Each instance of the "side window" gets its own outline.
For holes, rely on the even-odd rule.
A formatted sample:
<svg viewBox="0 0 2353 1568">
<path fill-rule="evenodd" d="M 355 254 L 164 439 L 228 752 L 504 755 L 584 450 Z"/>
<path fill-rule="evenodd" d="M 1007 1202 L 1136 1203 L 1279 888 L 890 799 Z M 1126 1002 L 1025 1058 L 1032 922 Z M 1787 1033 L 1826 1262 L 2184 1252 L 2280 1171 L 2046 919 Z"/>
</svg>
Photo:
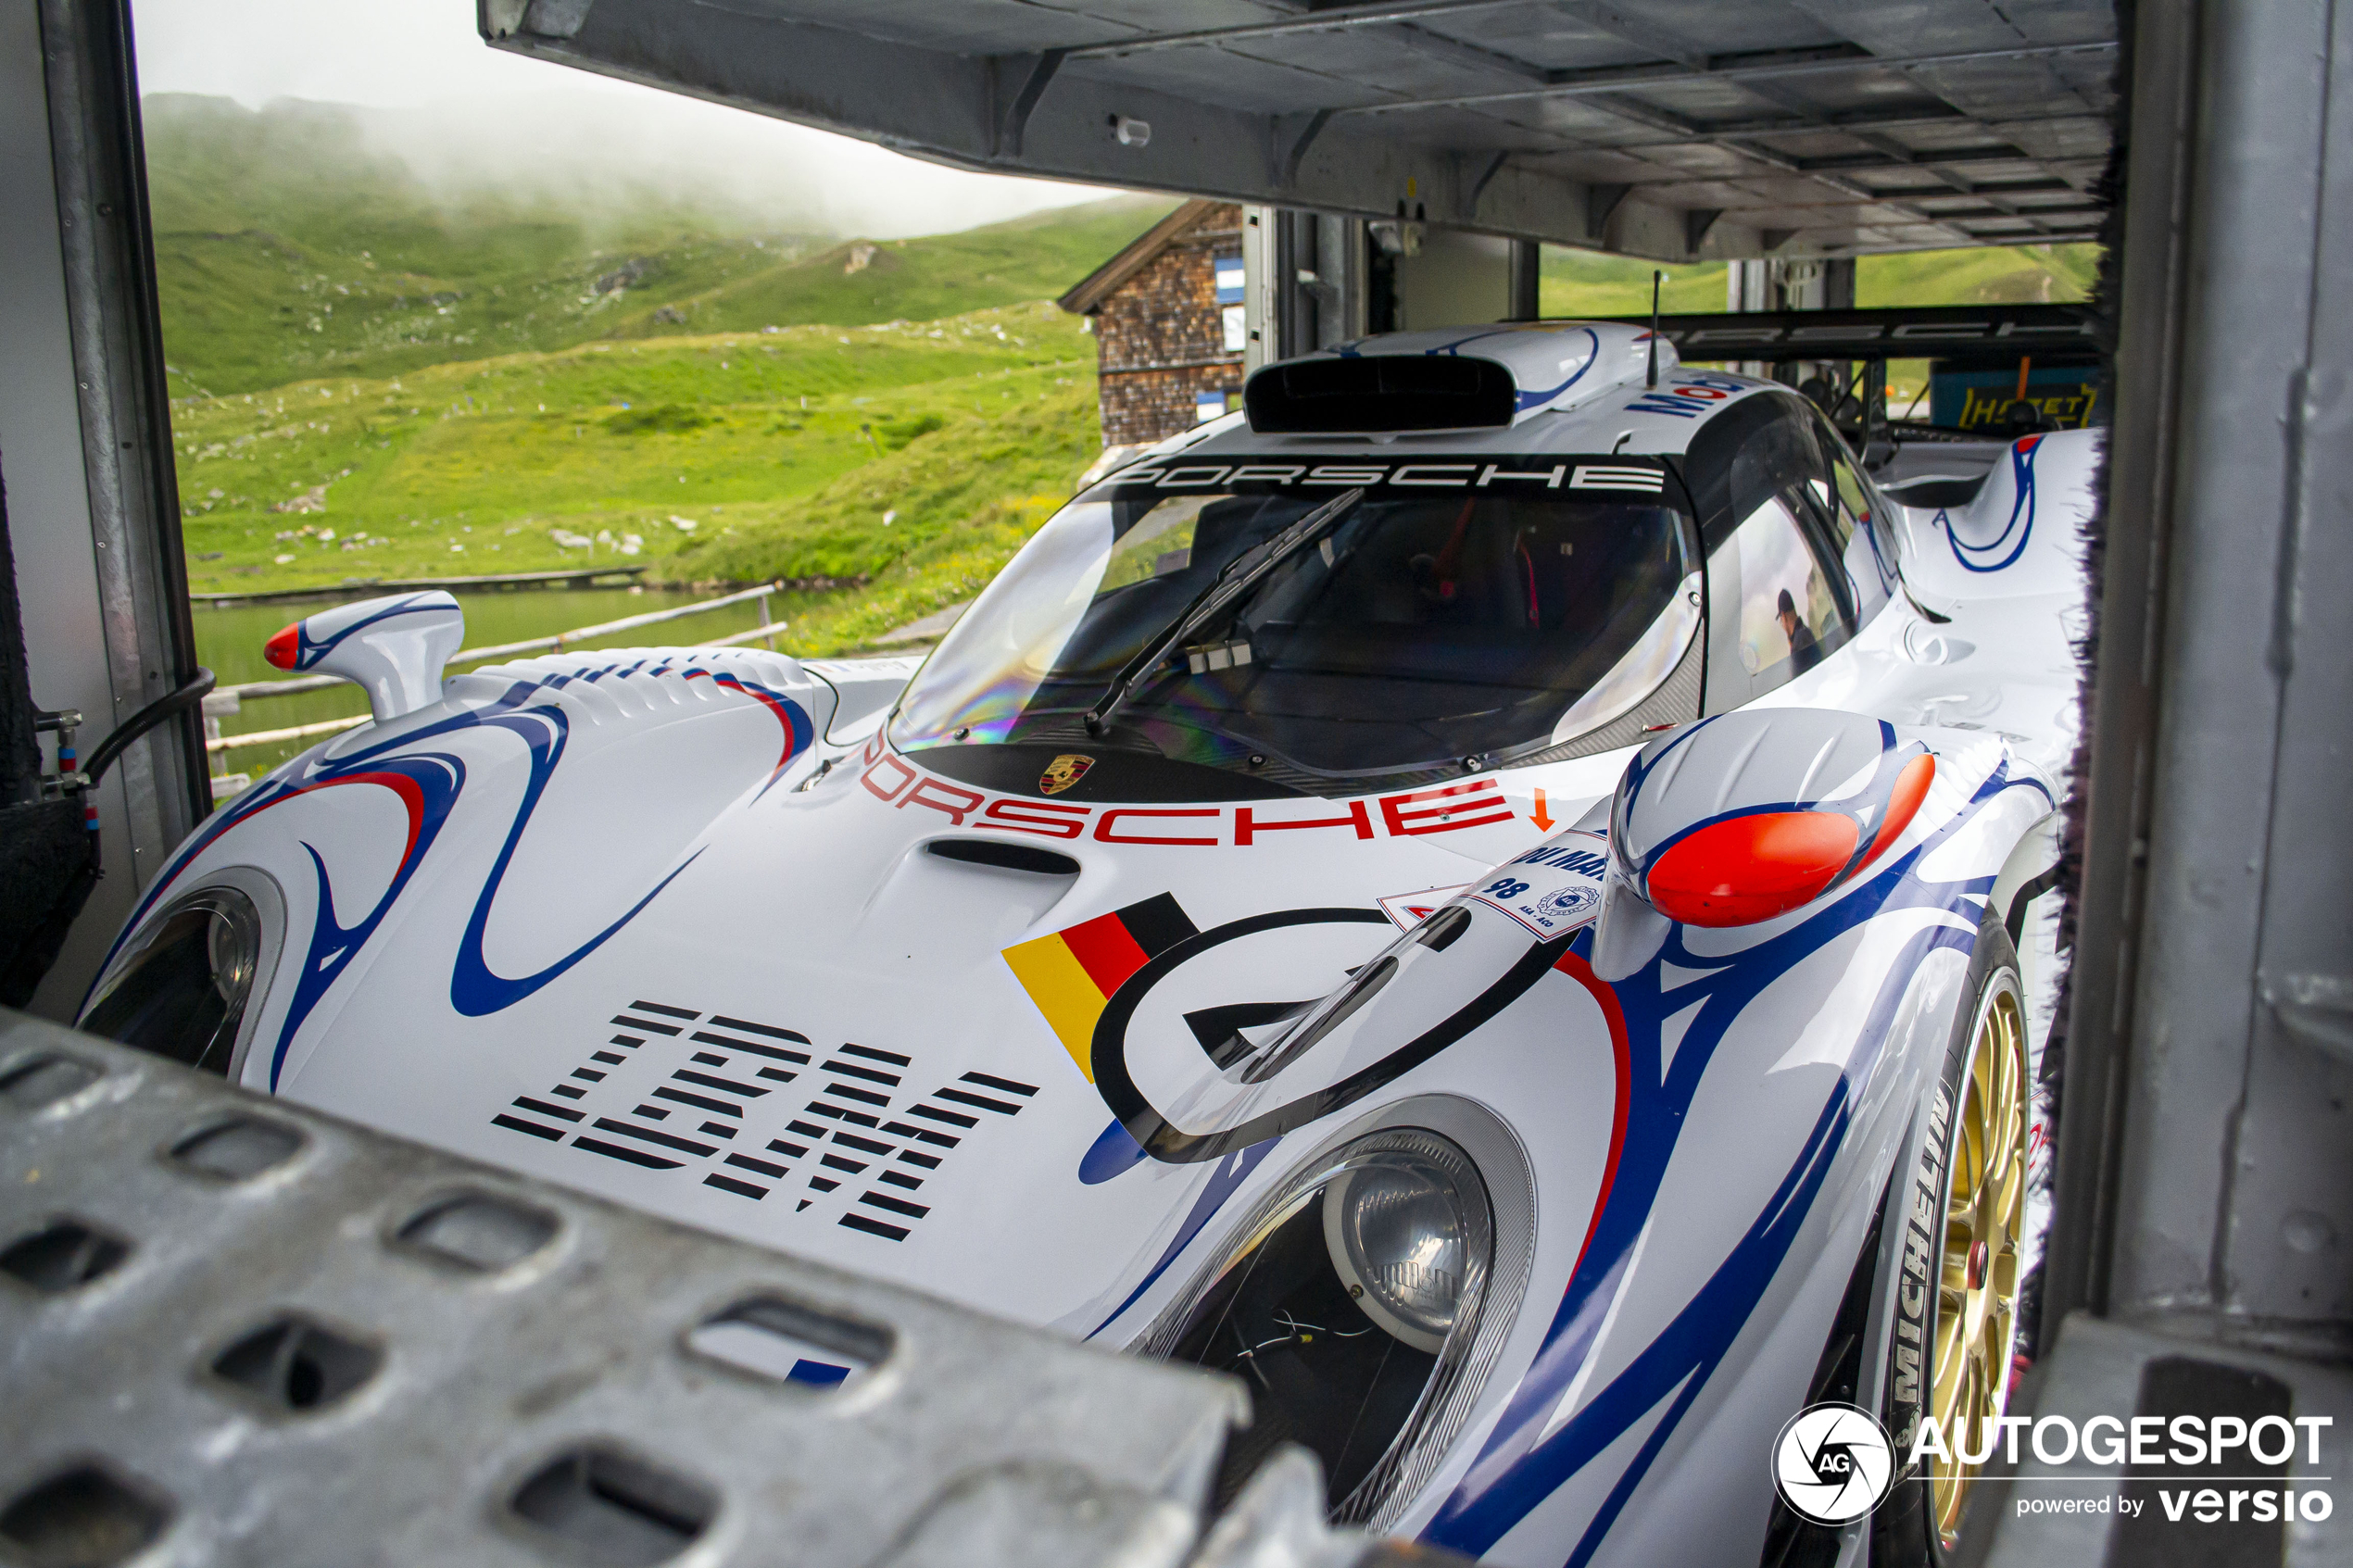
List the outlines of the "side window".
<svg viewBox="0 0 2353 1568">
<path fill-rule="evenodd" d="M 1740 581 L 1738 659 L 1747 674 L 1774 685 L 1813 668 L 1826 653 L 1843 642 L 1848 629 L 1815 551 L 1809 547 L 1800 525 L 1781 497 L 1769 496 L 1761 501 L 1732 536 Z"/>
<path fill-rule="evenodd" d="M 1843 449 L 1829 421 L 1809 407 L 1806 425 L 1817 449 L 1805 485 L 1814 503 L 1814 508 L 1834 554 L 1843 553 L 1851 541 L 1863 510 L 1847 503 L 1835 469 Z"/>
<path fill-rule="evenodd" d="M 1843 544 L 1858 524 L 1868 521 L 1871 515 L 1872 508 L 1868 490 L 1842 447 L 1830 447 L 1829 452 L 1836 497 L 1842 510 L 1841 540 Z"/>
<path fill-rule="evenodd" d="M 1877 494 L 1856 465 L 1848 449 L 1827 420 L 1817 418 L 1816 430 L 1831 470 L 1834 503 L 1839 516 L 1834 526 L 1841 558 L 1857 601 L 1858 621 L 1869 620 L 1894 591 L 1900 581 L 1892 521 Z"/>
<path fill-rule="evenodd" d="M 1838 561 L 1846 539 L 1838 533 L 1838 508 L 1828 466 L 1812 427 L 1812 407 L 1789 399 L 1780 403 L 1780 417 L 1762 424 L 1733 457 L 1730 483 L 1732 515 L 1743 528 L 1762 511 L 1777 508 L 1813 541 L 1827 565 Z M 1851 587 L 1834 569 L 1825 574 L 1825 587 L 1843 621 L 1852 623 L 1855 609 Z"/>
<path fill-rule="evenodd" d="M 1793 396 L 1768 391 L 1743 400 L 1699 433 L 1685 468 L 1709 553 L 1709 658 L 1705 707 L 1715 712 L 1739 706 L 1812 669 L 1850 637 L 1858 621 L 1857 586 L 1842 559 L 1848 546 L 1869 550 L 1812 424 L 1813 409 Z"/>
</svg>

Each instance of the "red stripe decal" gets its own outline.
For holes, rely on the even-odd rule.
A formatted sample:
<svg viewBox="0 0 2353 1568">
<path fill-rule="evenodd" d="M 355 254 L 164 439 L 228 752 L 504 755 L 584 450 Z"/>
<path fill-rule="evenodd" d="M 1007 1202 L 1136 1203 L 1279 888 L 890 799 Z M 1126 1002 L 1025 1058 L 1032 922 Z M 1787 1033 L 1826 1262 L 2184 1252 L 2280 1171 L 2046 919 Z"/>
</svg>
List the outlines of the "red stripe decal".
<svg viewBox="0 0 2353 1568">
<path fill-rule="evenodd" d="M 408 837 L 401 861 L 404 866 L 413 853 L 422 830 L 423 804 L 421 788 L 417 782 L 405 774 L 395 772 L 372 772 L 346 776 L 307 788 L 303 794 L 347 784 L 371 784 L 393 790 L 403 801 L 409 819 Z"/>
<path fill-rule="evenodd" d="M 1091 980 L 1107 998 L 1147 961 L 1147 955 L 1114 912 L 1082 922 L 1059 934 Z"/>
<path fill-rule="evenodd" d="M 768 709 L 783 727 L 785 733 L 784 748 L 774 771 L 781 772 L 794 756 L 792 721 L 789 714 L 779 701 L 763 693 L 747 688 L 738 678 L 731 674 L 721 673 L 711 677 L 715 684 L 728 688 L 751 698 Z"/>
<path fill-rule="evenodd" d="M 1629 1033 L 1622 1009 L 1613 987 L 1596 977 L 1586 960 L 1572 952 L 1565 952 L 1553 967 L 1580 984 L 1599 1005 L 1608 1026 L 1615 1057 L 1617 1091 L 1612 1131 L 1604 1170 L 1579 1253 L 1569 1277 L 1575 1279 L 1608 1200 L 1622 1155 L 1629 1117 L 1630 1096 L 1630 1064 Z"/>
<path fill-rule="evenodd" d="M 390 789 L 402 799 L 409 820 L 407 841 L 401 861 L 404 866 L 414 851 L 422 832 L 423 805 L 421 786 L 406 774 L 388 771 L 352 774 L 293 787 L 285 794 L 266 802 L 228 825 L 230 829 L 245 825 L 277 806 L 329 789 L 353 784 L 369 784 Z"/>
</svg>

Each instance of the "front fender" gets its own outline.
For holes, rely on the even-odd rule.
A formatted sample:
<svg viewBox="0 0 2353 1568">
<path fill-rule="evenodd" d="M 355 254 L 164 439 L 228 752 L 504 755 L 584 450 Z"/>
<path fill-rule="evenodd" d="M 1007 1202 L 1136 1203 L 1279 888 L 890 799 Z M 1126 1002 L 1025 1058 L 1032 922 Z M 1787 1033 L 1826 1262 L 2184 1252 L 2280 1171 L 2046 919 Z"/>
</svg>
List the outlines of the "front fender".
<svg viewBox="0 0 2353 1568">
<path fill-rule="evenodd" d="M 1592 961 L 1604 835 L 1577 829 L 1489 872 L 1454 902 L 1461 928 L 1441 954 L 1409 932 L 1390 948 L 1396 971 L 1298 1057 L 1313 1085 L 1346 1082 L 1346 1069 L 1427 1035 L 1489 986 L 1527 972 L 1571 977 L 1600 1003 L 1596 1017 L 1553 1022 L 1551 1050 L 1585 1061 L 1605 1027 L 1619 1085 L 1605 1142 L 1584 1136 L 1595 1180 L 1539 1195 L 1555 1273 L 1532 1279 L 1524 1309 L 1537 1342 L 1408 1523 L 1439 1544 L 1506 1562 L 1692 1561 L 1726 1558 L 1728 1541 L 1761 1545 L 1771 1506 L 1766 1460 L 1771 1436 L 1801 1402 L 1886 1180 L 1915 1137 L 1916 1111 L 1941 1061 L 1988 899 L 2012 847 L 2050 808 L 2048 786 L 2021 773 L 2001 743 L 1979 732 L 1908 731 L 1895 738 L 1934 751 L 1936 773 L 1914 817 L 1859 873 L 1807 904 L 1747 927 L 1704 928 L 1666 922 L 1605 976 Z M 1510 1114 L 1543 1172 L 1561 1110 L 1533 1081 Z M 1526 1007 L 1507 1005 L 1455 1048 L 1477 1055 L 1546 1024 Z M 1185 1106 L 1239 1126 L 1255 1108 L 1251 1085 L 1230 1084 Z M 1299 1021 L 1302 1032 L 1344 1010 L 1378 963 Z"/>
<path fill-rule="evenodd" d="M 441 701 L 392 721 L 361 725 L 287 763 L 208 819 L 175 854 L 126 925 L 92 996 L 94 1004 L 136 949 L 141 932 L 183 897 L 224 877 L 266 878 L 272 890 L 267 994 L 250 998 L 232 1075 L 251 1088 L 281 1089 L 391 935 L 429 895 L 437 909 L 431 928 L 407 946 L 446 981 L 459 1011 L 475 1016 L 510 1006 L 581 960 L 655 897 L 717 820 L 788 784 L 833 712 L 833 689 L 786 657 L 762 651 L 684 649 L 564 656 L 490 668 L 447 682 Z"/>
</svg>

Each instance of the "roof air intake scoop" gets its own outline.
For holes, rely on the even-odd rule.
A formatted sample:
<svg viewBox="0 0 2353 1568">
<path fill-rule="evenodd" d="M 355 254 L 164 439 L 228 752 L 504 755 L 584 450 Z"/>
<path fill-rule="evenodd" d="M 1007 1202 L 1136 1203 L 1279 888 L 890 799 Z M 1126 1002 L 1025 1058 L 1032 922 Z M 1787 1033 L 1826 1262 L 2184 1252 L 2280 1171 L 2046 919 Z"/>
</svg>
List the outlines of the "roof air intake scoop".
<svg viewBox="0 0 2353 1568">
<path fill-rule="evenodd" d="M 1245 383 L 1244 407 L 1252 430 L 1264 433 L 1384 433 L 1508 427 L 1516 414 L 1516 383 L 1511 371 L 1497 360 L 1461 355 L 1391 354 L 1295 360 L 1262 367 Z"/>
</svg>

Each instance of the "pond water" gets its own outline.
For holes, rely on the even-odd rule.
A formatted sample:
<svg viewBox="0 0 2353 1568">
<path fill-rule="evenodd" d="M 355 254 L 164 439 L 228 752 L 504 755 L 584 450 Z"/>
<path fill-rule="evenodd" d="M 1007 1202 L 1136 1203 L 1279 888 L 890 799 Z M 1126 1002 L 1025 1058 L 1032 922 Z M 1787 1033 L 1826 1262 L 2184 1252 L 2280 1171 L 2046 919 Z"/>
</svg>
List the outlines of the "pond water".
<svg viewBox="0 0 2353 1568">
<path fill-rule="evenodd" d="M 724 594 L 646 587 L 499 591 L 457 594 L 466 617 L 466 643 L 470 647 L 507 644 L 719 597 Z M 229 607 L 196 605 L 193 611 L 199 661 L 215 671 L 220 686 L 287 678 L 266 662 L 262 649 L 269 636 L 293 621 L 328 607 L 322 601 Z M 282 729 L 366 713 L 369 704 L 359 687 L 346 684 L 321 691 L 244 701 L 238 712 L 219 717 L 223 737 Z M 573 645 L 582 649 L 692 645 L 761 626 L 761 600 L 751 600 Z M 214 752 L 211 759 L 214 774 L 256 778 L 327 737 L 316 735 Z M 780 593 L 769 598 L 770 620 L 789 620 L 815 596 Z M 468 667 L 453 661 L 452 673 Z"/>
</svg>

